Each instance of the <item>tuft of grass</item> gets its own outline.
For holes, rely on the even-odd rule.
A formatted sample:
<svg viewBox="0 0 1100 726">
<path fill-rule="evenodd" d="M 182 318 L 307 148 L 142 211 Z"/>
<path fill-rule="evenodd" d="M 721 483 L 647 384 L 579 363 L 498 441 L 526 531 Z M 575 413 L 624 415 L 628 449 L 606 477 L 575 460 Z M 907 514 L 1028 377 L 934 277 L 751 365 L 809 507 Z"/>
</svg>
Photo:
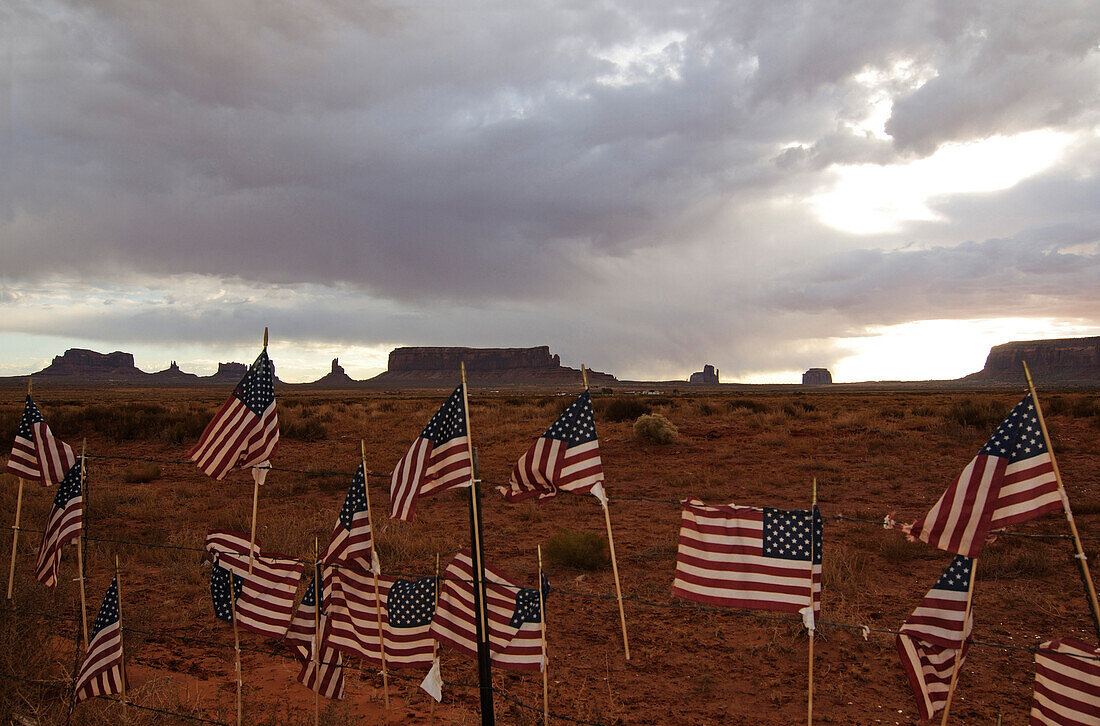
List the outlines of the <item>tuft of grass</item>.
<svg viewBox="0 0 1100 726">
<path fill-rule="evenodd" d="M 983 550 L 977 573 L 979 578 L 999 579 L 1040 578 L 1049 574 L 1054 567 L 1049 547 L 1035 542 L 1005 541 L 1003 546 L 990 546 Z"/>
<path fill-rule="evenodd" d="M 616 422 L 634 421 L 640 416 L 651 413 L 652 409 L 648 404 L 631 397 L 618 397 L 605 401 L 601 401 L 598 407 L 600 418 L 607 421 Z"/>
<path fill-rule="evenodd" d="M 767 406 L 759 401 L 747 398 L 735 398 L 729 400 L 727 403 L 728 408 L 732 411 L 746 410 L 755 413 L 762 413 L 767 410 Z"/>
<path fill-rule="evenodd" d="M 1007 412 L 1003 406 L 993 401 L 972 399 L 968 398 L 952 403 L 945 415 L 947 420 L 961 425 L 985 429 L 1000 423 L 1004 418 Z"/>
<path fill-rule="evenodd" d="M 147 483 L 160 478 L 161 472 L 159 465 L 149 462 L 134 462 L 125 467 L 123 474 L 123 480 L 128 483 Z"/>
<path fill-rule="evenodd" d="M 609 546 L 605 537 L 595 532 L 564 529 L 551 536 L 545 549 L 548 561 L 556 565 L 589 571 L 606 569 L 610 564 Z"/>
<path fill-rule="evenodd" d="M 280 434 L 286 438 L 310 442 L 322 440 L 328 438 L 328 429 L 320 416 L 308 416 L 301 419 L 280 423 Z"/>
<path fill-rule="evenodd" d="M 658 414 L 648 414 L 640 416 L 635 422 L 633 429 L 634 439 L 639 442 L 646 443 L 669 444 L 676 440 L 678 432 L 674 424 L 665 417 Z"/>
<path fill-rule="evenodd" d="M 889 563 L 894 564 L 906 563 L 923 557 L 929 548 L 919 542 L 911 542 L 900 536 L 889 536 L 882 539 L 880 546 L 880 552 L 885 560 Z"/>
</svg>

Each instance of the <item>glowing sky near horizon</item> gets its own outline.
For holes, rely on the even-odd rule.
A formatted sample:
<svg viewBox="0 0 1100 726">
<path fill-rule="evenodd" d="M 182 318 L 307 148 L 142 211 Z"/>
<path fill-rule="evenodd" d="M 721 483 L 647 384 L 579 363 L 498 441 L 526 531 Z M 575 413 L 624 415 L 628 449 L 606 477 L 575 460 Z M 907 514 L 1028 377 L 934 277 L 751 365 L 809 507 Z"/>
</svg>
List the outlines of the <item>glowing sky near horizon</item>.
<svg viewBox="0 0 1100 726">
<path fill-rule="evenodd" d="M 335 356 L 356 379 L 382 371 L 389 350 L 399 345 L 548 346 L 564 361 L 636 380 L 682 379 L 711 362 L 728 382 L 796 382 L 807 367 L 829 367 L 837 381 L 956 378 L 979 369 L 990 346 L 1014 340 L 1097 335 L 1100 317 L 1100 4 L 1084 2 L 907 3 L 904 13 L 834 0 L 731 4 L 684 0 L 661 4 L 511 5 L 474 0 L 461 6 L 312 0 L 288 4 L 155 1 L 139 4 L 14 1 L 0 29 L 0 376 L 32 372 L 69 347 L 131 351 L 144 371 L 178 361 L 184 370 L 209 374 L 220 360 L 251 361 L 264 325 L 272 327 L 272 356 L 284 381 L 309 381 L 324 375 Z"/>
</svg>

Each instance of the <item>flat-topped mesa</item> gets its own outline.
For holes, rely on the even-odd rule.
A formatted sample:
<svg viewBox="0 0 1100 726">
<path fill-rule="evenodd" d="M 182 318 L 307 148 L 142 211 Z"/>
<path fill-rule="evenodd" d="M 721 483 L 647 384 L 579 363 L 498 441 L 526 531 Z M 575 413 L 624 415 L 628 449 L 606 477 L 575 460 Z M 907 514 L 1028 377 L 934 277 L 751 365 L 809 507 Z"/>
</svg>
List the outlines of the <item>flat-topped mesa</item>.
<svg viewBox="0 0 1100 726">
<path fill-rule="evenodd" d="M 209 378 L 219 380 L 224 379 L 236 382 L 243 378 L 248 370 L 248 365 L 236 362 L 219 363 L 217 372 Z"/>
<path fill-rule="evenodd" d="M 84 349 L 69 349 L 63 355 L 54 357 L 50 365 L 34 375 L 80 378 L 139 378 L 148 375 L 136 368 L 133 354 L 119 351 L 106 354 Z"/>
<path fill-rule="evenodd" d="M 833 383 L 831 373 L 827 368 L 810 368 L 802 375 L 802 385 L 829 385 Z"/>
<path fill-rule="evenodd" d="M 1037 384 L 1045 382 L 1076 383 L 1095 383 L 1100 381 L 1100 336 L 1090 337 L 1012 342 L 996 346 L 991 349 L 982 371 L 966 376 L 966 380 L 986 381 L 1025 382 L 1022 362 L 1026 362 Z"/>
<path fill-rule="evenodd" d="M 560 367 L 560 356 L 550 354 L 548 345 L 529 348 L 477 348 L 455 347 L 401 347 L 390 352 L 387 370 L 393 372 L 457 370 L 464 361 L 467 371 L 498 371 L 516 369 L 552 369 Z"/>
</svg>

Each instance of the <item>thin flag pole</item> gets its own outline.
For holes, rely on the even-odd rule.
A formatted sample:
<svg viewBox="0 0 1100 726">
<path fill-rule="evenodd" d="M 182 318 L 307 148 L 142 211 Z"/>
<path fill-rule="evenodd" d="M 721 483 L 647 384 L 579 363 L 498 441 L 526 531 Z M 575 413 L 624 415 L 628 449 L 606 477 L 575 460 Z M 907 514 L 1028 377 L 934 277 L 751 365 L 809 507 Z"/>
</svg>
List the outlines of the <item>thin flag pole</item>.
<svg viewBox="0 0 1100 726">
<path fill-rule="evenodd" d="M 491 668 L 491 655 L 488 637 L 488 630 L 485 601 L 486 596 L 484 584 L 485 578 L 483 549 L 481 537 L 481 516 L 479 500 L 478 473 L 476 453 L 473 447 L 470 425 L 470 413 L 468 401 L 468 389 L 465 364 L 461 362 L 461 374 L 468 452 L 471 469 L 470 494 L 471 541 L 473 552 L 473 592 L 474 606 L 477 613 L 475 620 L 479 671 L 480 701 L 483 726 L 492 726 L 495 722 Z"/>
<path fill-rule="evenodd" d="M 253 571 L 254 552 L 257 515 L 258 509 L 258 498 L 260 483 L 266 478 L 267 470 L 261 471 L 258 467 L 253 467 L 251 471 L 254 481 L 254 487 L 252 505 L 252 514 L 249 553 L 249 565 L 248 572 L 250 576 Z M 266 351 L 268 344 L 268 327 L 265 326 L 263 337 L 263 350 Z"/>
<path fill-rule="evenodd" d="M 24 478 L 18 477 L 18 483 L 17 506 L 15 516 L 15 521 L 13 527 L 13 535 L 10 567 L 7 591 L 7 599 L 11 600 L 13 596 L 13 587 L 19 530 L 21 511 L 21 504 L 23 495 L 24 483 Z"/>
<path fill-rule="evenodd" d="M 548 673 L 547 625 L 547 616 L 542 585 L 543 579 L 543 571 L 541 549 L 541 545 L 537 545 L 538 567 L 537 586 L 539 598 L 541 625 L 542 663 L 544 710 L 544 726 L 549 726 Z"/>
<path fill-rule="evenodd" d="M 242 675 L 241 654 L 237 619 L 234 577 L 234 573 L 230 569 L 230 589 L 229 596 L 231 607 L 231 615 L 234 639 L 235 661 L 236 683 L 236 720 L 237 726 L 241 726 L 243 706 L 242 699 Z"/>
<path fill-rule="evenodd" d="M 814 672 L 814 656 L 815 628 L 811 627 L 808 634 L 809 638 L 808 655 L 808 684 L 807 723 L 812 726 L 813 718 Z M 814 600 L 813 569 L 814 532 L 813 515 L 813 509 L 817 504 L 817 489 L 816 476 L 812 482 L 812 506 L 810 514 L 811 526 L 811 557 L 810 580 L 810 596 L 809 601 L 810 617 L 813 618 Z"/>
<path fill-rule="evenodd" d="M 949 688 L 943 710 L 941 726 L 947 726 L 948 718 L 953 696 L 956 686 L 965 648 L 966 638 L 964 637 L 956 656 Z M 965 613 L 963 623 L 964 630 L 971 617 L 972 598 L 976 581 L 977 557 L 971 560 L 971 577 L 968 589 Z"/>
<path fill-rule="evenodd" d="M 19 531 L 19 527 L 21 514 L 21 504 L 23 495 L 24 479 L 19 476 L 18 483 L 17 506 L 15 516 L 15 521 L 13 527 L 13 534 L 11 560 L 7 592 L 7 599 L 11 600 L 13 596 L 13 587 Z M 27 394 L 28 398 L 31 396 L 33 377 L 28 377 L 28 385 Z"/>
<path fill-rule="evenodd" d="M 440 570 L 440 556 L 437 551 L 436 558 L 435 581 L 435 606 L 433 613 L 438 609 L 440 590 L 439 576 Z M 432 639 L 433 667 L 438 656 L 438 642 L 435 638 Z M 430 724 L 434 724 L 434 711 L 436 702 L 434 696 L 430 700 Z"/>
<path fill-rule="evenodd" d="M 372 572 L 376 606 L 376 614 L 377 626 L 379 634 L 381 665 L 384 688 L 384 703 L 386 711 L 390 709 L 389 696 L 385 633 L 382 620 L 382 608 L 378 575 L 372 562 Z M 377 556 L 374 543 L 374 532 L 372 514 L 369 495 L 369 479 L 367 472 L 365 449 L 365 441 L 361 439 L 361 450 L 364 475 L 364 486 L 368 517 L 368 527 L 371 532 L 372 561 Z"/>
<path fill-rule="evenodd" d="M 319 546 L 318 538 L 315 537 L 314 558 L 315 562 L 314 583 L 315 609 L 315 627 L 313 647 L 314 681 L 314 726 L 319 726 L 319 694 L 321 685 L 320 668 L 320 656 L 321 624 L 320 620 L 322 601 L 322 590 L 320 562 L 318 558 Z"/>
<path fill-rule="evenodd" d="M 121 702 L 128 703 L 126 688 L 127 679 L 126 676 L 125 659 L 123 645 L 124 636 L 122 612 L 122 601 L 120 569 L 118 554 L 115 555 L 116 575 L 116 583 L 118 598 L 119 647 L 120 657 L 121 685 Z"/>
<path fill-rule="evenodd" d="M 608 505 L 606 495 L 599 500 L 603 509 L 615 584 L 624 648 L 625 659 L 629 662 L 630 656 L 624 608 L 620 581 L 617 564 L 617 560 Z M 581 369 L 583 382 L 585 390 L 590 391 L 589 387 L 586 367 L 582 364 Z"/>
<path fill-rule="evenodd" d="M 1053 471 L 1061 498 L 1065 515 L 1073 538 L 1075 549 L 1075 555 L 1094 619 L 1094 624 L 1099 638 L 1100 636 L 1100 605 L 1079 535 L 1051 442 L 1040 404 L 1028 366 L 1025 361 L 1023 364 L 1029 388 L 1035 407 L 1037 416 L 1047 449 L 1050 456 Z"/>
<path fill-rule="evenodd" d="M 88 645 L 88 626 L 83 555 L 85 535 L 85 521 L 86 517 L 82 515 L 81 520 L 81 530 L 77 540 L 78 576 L 81 601 L 82 625 L 83 640 L 86 651 Z M 86 439 L 83 440 L 80 463 L 81 495 L 82 499 L 81 506 L 84 507 L 84 492 L 86 487 L 85 466 Z"/>
</svg>

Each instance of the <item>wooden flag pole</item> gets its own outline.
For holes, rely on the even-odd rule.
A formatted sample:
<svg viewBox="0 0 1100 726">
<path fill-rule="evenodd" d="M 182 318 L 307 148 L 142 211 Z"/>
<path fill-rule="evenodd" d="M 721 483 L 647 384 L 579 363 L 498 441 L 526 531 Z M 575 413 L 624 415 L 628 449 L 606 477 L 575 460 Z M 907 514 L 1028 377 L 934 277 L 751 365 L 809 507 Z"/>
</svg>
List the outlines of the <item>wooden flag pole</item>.
<svg viewBox="0 0 1100 726">
<path fill-rule="evenodd" d="M 944 706 L 941 722 L 941 726 L 947 726 L 949 713 L 965 649 L 966 637 L 964 637 L 957 653 L 947 696 Z M 965 632 L 966 624 L 970 622 L 973 592 L 976 581 L 977 557 L 971 560 L 971 576 L 968 591 L 963 626 Z"/>
<path fill-rule="evenodd" d="M 807 723 L 812 726 L 813 718 L 814 672 L 814 656 L 815 628 L 811 627 L 809 631 L 808 660 L 808 686 Z M 813 509 L 811 508 L 810 518 L 811 522 L 811 564 L 809 605 L 811 618 L 813 617 L 814 599 L 813 568 L 813 544 L 814 538 Z M 816 476 L 812 483 L 812 506 L 816 506 L 817 502 L 816 489 L 817 491 Z"/>
<path fill-rule="evenodd" d="M 87 613 L 83 552 L 85 535 L 85 518 L 82 514 L 81 521 L 81 530 L 78 536 L 77 545 L 78 569 L 78 575 L 81 603 L 83 642 L 86 650 L 88 646 L 88 636 Z M 83 440 L 80 462 L 80 471 L 82 506 L 84 506 L 85 486 L 85 465 L 86 439 Z"/>
<path fill-rule="evenodd" d="M 20 519 L 21 515 L 21 506 L 24 484 L 24 479 L 19 476 L 18 483 L 17 506 L 15 516 L 15 521 L 13 527 L 13 534 L 11 560 L 7 592 L 7 599 L 11 600 L 13 596 L 13 586 L 19 530 Z M 33 377 L 28 377 L 28 390 L 27 394 L 30 398 L 32 387 Z"/>
<path fill-rule="evenodd" d="M 315 537 L 314 557 L 315 563 L 314 567 L 315 627 L 313 649 L 314 679 L 315 683 L 314 692 L 314 726 L 319 726 L 319 694 L 321 685 L 320 668 L 320 657 L 321 625 L 320 620 L 322 601 L 322 588 L 318 555 L 319 551 L 319 539 Z"/>
<path fill-rule="evenodd" d="M 372 562 L 372 572 L 376 606 L 376 616 L 380 645 L 380 653 L 384 691 L 384 703 L 386 711 L 390 708 L 388 684 L 388 673 L 387 669 L 385 633 L 382 620 L 382 609 L 378 574 L 375 569 Z M 364 486 L 368 517 L 368 527 L 371 532 L 371 540 L 372 560 L 376 557 L 374 543 L 374 532 L 371 507 L 369 496 L 369 479 L 367 473 L 365 453 L 365 441 L 361 439 L 361 446 L 362 462 L 364 473 Z"/>
<path fill-rule="evenodd" d="M 24 483 L 24 478 L 18 477 L 18 483 L 17 506 L 15 516 L 15 521 L 13 527 L 13 535 L 10 567 L 7 591 L 7 599 L 11 601 L 13 594 L 13 586 L 16 561 L 17 548 L 21 511 L 21 504 L 23 495 Z"/>
<path fill-rule="evenodd" d="M 625 660 L 630 661 L 630 655 L 625 617 L 625 613 L 622 596 L 620 580 L 617 565 L 617 560 L 608 505 L 605 495 L 599 499 L 603 509 L 615 584 L 624 648 Z M 584 387 L 587 392 L 589 388 L 586 367 L 582 364 L 581 370 Z"/>
<path fill-rule="evenodd" d="M 242 722 L 242 677 L 241 654 L 237 618 L 234 580 L 235 576 L 231 570 L 229 571 L 230 581 L 230 589 L 229 596 L 231 607 L 231 616 L 233 629 L 235 656 L 236 688 L 236 720 L 237 726 L 241 726 Z"/>
<path fill-rule="evenodd" d="M 484 559 L 481 535 L 481 516 L 479 499 L 478 472 L 476 453 L 473 447 L 470 426 L 470 413 L 468 401 L 468 389 L 465 364 L 461 362 L 461 373 L 468 453 L 471 470 L 470 493 L 471 542 L 472 546 L 473 572 L 472 594 L 477 615 L 475 622 L 477 645 L 481 715 L 483 726 L 493 726 L 495 722 L 491 667 L 491 654 L 487 626 Z"/>
<path fill-rule="evenodd" d="M 548 655 L 546 629 L 547 617 L 542 584 L 543 580 L 543 573 L 541 549 L 541 545 L 537 545 L 538 566 L 537 587 L 539 595 L 541 626 L 542 663 L 544 710 L 544 726 L 548 726 L 549 722 L 548 677 Z"/>
<path fill-rule="evenodd" d="M 126 675 L 124 651 L 123 646 L 124 636 L 122 612 L 122 605 L 121 584 L 119 558 L 117 554 L 115 555 L 116 573 L 116 582 L 118 598 L 119 647 L 120 655 L 121 685 L 122 690 L 121 695 L 121 701 L 128 704 L 126 689 L 127 680 Z"/>
<path fill-rule="evenodd" d="M 440 568 L 440 556 L 437 551 L 436 558 L 435 583 L 435 607 L 433 613 L 438 608 L 438 604 L 440 592 L 440 584 L 439 580 Z M 438 641 L 434 638 L 432 639 L 433 657 L 433 668 L 438 655 Z M 430 724 L 434 724 L 434 710 L 436 702 L 432 696 L 430 706 Z"/>
<path fill-rule="evenodd" d="M 1098 603 L 1097 594 L 1070 505 L 1053 449 L 1042 411 L 1028 366 L 1025 361 L 1023 364 L 1029 388 L 1035 407 L 1037 416 L 1047 450 L 1050 456 L 1053 471 L 1061 498 L 1065 515 L 1073 538 L 1075 549 L 1075 555 L 1092 612 L 1098 637 L 1100 637 L 1100 603 Z"/>
<path fill-rule="evenodd" d="M 254 488 L 252 506 L 252 514 L 249 553 L 249 565 L 248 572 L 250 576 L 253 571 L 253 567 L 256 525 L 258 506 L 258 496 L 260 484 L 266 477 L 266 471 L 261 471 L 256 467 L 252 467 L 251 471 L 254 481 Z M 263 337 L 263 348 L 265 351 L 268 346 L 268 329 L 265 325 Z"/>
</svg>

